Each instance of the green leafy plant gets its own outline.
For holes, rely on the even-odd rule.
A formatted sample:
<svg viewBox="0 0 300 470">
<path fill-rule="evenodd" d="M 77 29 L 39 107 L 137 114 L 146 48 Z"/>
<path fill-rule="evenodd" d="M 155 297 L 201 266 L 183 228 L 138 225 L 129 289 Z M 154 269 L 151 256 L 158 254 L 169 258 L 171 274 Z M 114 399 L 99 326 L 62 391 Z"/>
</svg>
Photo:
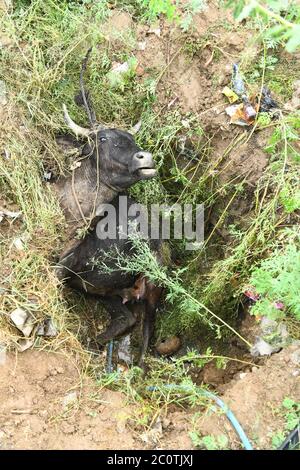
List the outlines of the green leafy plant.
<svg viewBox="0 0 300 470">
<path fill-rule="evenodd" d="M 255 288 L 256 293 L 260 295 L 260 298 L 251 309 L 251 313 L 255 315 L 265 315 L 273 319 L 282 318 L 288 313 L 292 314 L 296 319 L 300 320 L 300 250 L 295 244 L 291 243 L 283 250 L 275 250 L 270 257 L 264 260 L 259 267 L 254 269 L 250 281 L 251 285 Z"/>
<path fill-rule="evenodd" d="M 284 429 L 279 430 L 271 436 L 272 438 L 272 448 L 277 449 L 282 443 L 287 436 L 289 432 L 294 430 L 299 424 L 300 418 L 300 402 L 297 402 L 293 399 L 287 396 L 283 401 L 278 412 L 284 419 Z"/>
<path fill-rule="evenodd" d="M 180 21 L 180 26 L 184 32 L 187 32 L 190 28 L 193 20 L 193 16 L 198 13 L 202 11 L 206 6 L 206 0 L 189 0 L 184 6 L 184 13 Z"/>
<path fill-rule="evenodd" d="M 280 201 L 282 204 L 286 212 L 289 214 L 299 209 L 300 209 L 300 191 L 299 189 L 295 191 L 290 185 L 286 185 L 282 190 L 279 195 Z"/>
<path fill-rule="evenodd" d="M 156 19 L 160 14 L 165 14 L 168 20 L 174 20 L 178 18 L 177 9 L 177 2 L 173 2 L 172 0 L 141 0 L 141 4 L 145 9 L 145 15 L 148 20 L 152 21 Z"/>
<path fill-rule="evenodd" d="M 260 17 L 269 27 L 269 36 L 273 37 L 275 40 L 279 40 L 285 43 L 287 52 L 293 52 L 300 46 L 300 4 L 293 1 L 283 0 L 268 0 L 263 3 L 255 0 L 228 0 L 227 7 L 233 8 L 234 16 L 239 22 L 249 17 Z"/>
<path fill-rule="evenodd" d="M 211 450 L 223 450 L 228 449 L 228 438 L 224 435 L 223 434 L 216 436 L 212 435 L 208 435 L 201 437 L 199 435 L 196 431 L 193 431 L 189 433 L 191 439 L 194 446 L 202 449 Z"/>
<path fill-rule="evenodd" d="M 142 273 L 153 283 L 166 288 L 166 300 L 171 303 L 176 303 L 180 305 L 180 309 L 184 314 L 185 318 L 189 317 L 188 322 L 189 326 L 198 319 L 199 319 L 213 330 L 219 339 L 221 336 L 221 328 L 226 327 L 239 337 L 244 342 L 249 346 L 252 346 L 247 340 L 240 335 L 237 331 L 198 300 L 183 285 L 180 277 L 187 268 L 180 269 L 168 273 L 166 266 L 161 266 L 158 262 L 147 241 L 141 238 L 138 233 L 133 233 L 128 236 L 133 245 L 134 250 L 130 255 L 126 255 L 116 248 L 110 252 L 103 252 L 101 257 L 94 258 L 90 261 L 103 272 L 111 273 L 117 268 L 124 272 L 137 274 Z M 109 266 L 109 260 L 114 260 L 114 267 Z"/>
</svg>

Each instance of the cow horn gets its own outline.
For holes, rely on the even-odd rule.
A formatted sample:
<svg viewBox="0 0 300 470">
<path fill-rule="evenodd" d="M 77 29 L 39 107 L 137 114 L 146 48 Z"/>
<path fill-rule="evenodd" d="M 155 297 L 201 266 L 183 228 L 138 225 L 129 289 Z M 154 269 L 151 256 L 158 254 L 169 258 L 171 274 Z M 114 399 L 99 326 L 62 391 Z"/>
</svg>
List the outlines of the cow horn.
<svg viewBox="0 0 300 470">
<path fill-rule="evenodd" d="M 84 128 L 76 124 L 71 118 L 65 105 L 64 103 L 63 105 L 64 119 L 67 126 L 74 132 L 76 136 L 82 136 L 87 137 L 91 134 L 91 130 L 86 128 Z"/>
<path fill-rule="evenodd" d="M 142 123 L 142 122 L 140 119 L 129 131 L 132 135 L 136 135 L 139 131 L 141 127 Z"/>
</svg>

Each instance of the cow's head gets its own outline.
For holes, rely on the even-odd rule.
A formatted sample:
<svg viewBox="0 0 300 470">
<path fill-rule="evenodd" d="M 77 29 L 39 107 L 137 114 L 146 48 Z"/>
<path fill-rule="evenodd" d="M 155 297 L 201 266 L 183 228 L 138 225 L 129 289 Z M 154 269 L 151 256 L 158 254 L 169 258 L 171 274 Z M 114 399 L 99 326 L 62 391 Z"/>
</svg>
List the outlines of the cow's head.
<svg viewBox="0 0 300 470">
<path fill-rule="evenodd" d="M 64 112 L 65 121 L 69 127 L 77 136 L 84 137 L 88 139 L 84 153 L 90 153 L 89 158 L 96 171 L 99 165 L 100 180 L 108 186 L 119 191 L 125 190 L 136 182 L 154 177 L 156 175 L 155 164 L 151 153 L 144 151 L 138 147 L 131 133 L 115 129 L 106 129 L 100 126 L 96 126 L 93 130 L 80 127 L 71 119 L 65 105 Z"/>
</svg>

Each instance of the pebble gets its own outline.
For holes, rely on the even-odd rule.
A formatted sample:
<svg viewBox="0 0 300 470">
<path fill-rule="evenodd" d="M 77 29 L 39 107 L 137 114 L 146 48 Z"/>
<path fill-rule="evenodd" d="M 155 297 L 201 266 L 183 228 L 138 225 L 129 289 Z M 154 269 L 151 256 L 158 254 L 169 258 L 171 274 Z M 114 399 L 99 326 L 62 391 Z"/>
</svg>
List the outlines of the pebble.
<svg viewBox="0 0 300 470">
<path fill-rule="evenodd" d="M 300 364 L 300 349 L 297 350 L 291 354 L 290 359 L 291 360 L 293 364 L 298 365 Z"/>
<path fill-rule="evenodd" d="M 5 82 L 2 80 L 0 80 L 0 106 L 5 106 L 7 103 L 8 102 L 7 97 L 7 91 Z"/>
<path fill-rule="evenodd" d="M 159 354 L 167 356 L 171 355 L 178 351 L 181 345 L 181 343 L 180 338 L 176 336 L 172 336 L 172 337 L 165 339 L 167 340 L 162 341 L 156 345 L 156 349 Z"/>
<path fill-rule="evenodd" d="M 77 400 L 77 392 L 75 391 L 67 394 L 62 400 L 62 404 L 63 408 L 67 408 L 70 405 L 76 402 Z"/>
</svg>

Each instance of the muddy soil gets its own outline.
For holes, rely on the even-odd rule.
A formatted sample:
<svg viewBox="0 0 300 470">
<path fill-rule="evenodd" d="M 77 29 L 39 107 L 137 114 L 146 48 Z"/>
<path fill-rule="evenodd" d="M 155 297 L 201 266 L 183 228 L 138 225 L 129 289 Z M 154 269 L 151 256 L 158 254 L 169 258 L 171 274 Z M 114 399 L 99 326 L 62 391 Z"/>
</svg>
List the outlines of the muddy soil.
<svg viewBox="0 0 300 470">
<path fill-rule="evenodd" d="M 161 420 L 149 432 L 138 430 L 132 419 L 135 405 L 129 404 L 124 394 L 101 388 L 91 379 L 84 377 L 78 367 L 76 357 L 36 350 L 32 350 L 19 354 L 9 354 L 6 359 L 0 359 L 0 449 L 193 449 L 189 432 L 195 430 L 192 421 L 198 409 L 169 409 L 161 416 Z M 212 159 L 217 162 L 235 137 L 244 131 L 229 124 L 229 119 L 225 112 L 226 102 L 222 94 L 223 87 L 231 81 L 231 64 L 240 60 L 244 52 L 254 58 L 259 52 L 255 44 L 251 43 L 252 33 L 246 29 L 242 32 L 235 29 L 231 18 L 210 1 L 207 9 L 194 17 L 194 28 L 191 38 L 190 54 L 183 46 L 185 38 L 181 30 L 163 21 L 159 21 L 160 35 L 155 34 L 148 26 L 135 25 L 129 14 L 122 12 L 115 12 L 103 29 L 108 36 L 115 30 L 136 29 L 137 44 L 144 44 L 132 51 L 138 60 L 138 79 L 142 81 L 154 71 L 163 72 L 157 88 L 158 98 L 156 112 L 178 109 L 183 115 L 192 112 L 198 116 L 204 131 L 211 137 Z M 193 374 L 198 385 L 204 383 L 212 385 L 234 412 L 256 448 L 267 449 L 271 447 L 271 435 L 284 427 L 284 418 L 277 412 L 284 398 L 288 396 L 296 401 L 300 401 L 300 382 L 299 345 L 294 345 L 254 366 L 229 365 L 225 372 L 209 365 Z M 256 181 L 262 174 L 268 162 L 266 155 L 263 151 L 269 131 L 265 130 L 256 135 L 237 151 L 229 153 L 219 169 L 220 182 L 224 184 L 237 178 L 242 179 L 247 176 L 248 198 L 238 199 L 231 208 L 231 216 L 235 223 L 247 223 L 251 209 L 248 202 L 252 197 Z M 230 449 L 240 448 L 240 442 L 223 415 L 212 412 L 201 416 L 196 423 L 196 431 L 201 435 L 224 434 L 228 437 Z M 14 230 L 6 221 L 5 236 L 13 236 Z M 226 240 L 228 236 L 226 228 L 218 227 L 219 234 Z M 218 217 L 212 213 L 210 222 L 214 224 Z M 213 37 L 207 34 L 213 30 Z M 224 206 L 228 203 L 224 197 Z"/>
<path fill-rule="evenodd" d="M 224 415 L 214 412 L 211 408 L 204 414 L 200 413 L 195 425 L 192 421 L 199 409 L 183 409 L 172 407 L 163 411 L 160 418 L 148 431 L 140 430 L 133 418 L 136 404 L 130 404 L 122 393 L 102 388 L 89 378 L 82 376 L 76 364 L 76 358 L 58 353 L 48 353 L 44 351 L 27 351 L 20 355 L 9 354 L 6 359 L 1 358 L 0 364 L 0 449 L 190 449 L 194 448 L 188 433 L 195 430 L 201 435 L 227 435 L 229 448 L 236 449 L 241 447 L 238 439 Z M 234 380 L 224 388 L 222 398 L 230 407 L 237 417 L 255 448 L 264 449 L 270 448 L 272 435 L 278 431 L 284 429 L 284 418 L 279 412 L 282 401 L 286 396 L 299 402 L 300 396 L 300 344 L 296 344 L 266 360 L 265 366 L 253 367 L 250 372 L 237 374 Z"/>
</svg>

